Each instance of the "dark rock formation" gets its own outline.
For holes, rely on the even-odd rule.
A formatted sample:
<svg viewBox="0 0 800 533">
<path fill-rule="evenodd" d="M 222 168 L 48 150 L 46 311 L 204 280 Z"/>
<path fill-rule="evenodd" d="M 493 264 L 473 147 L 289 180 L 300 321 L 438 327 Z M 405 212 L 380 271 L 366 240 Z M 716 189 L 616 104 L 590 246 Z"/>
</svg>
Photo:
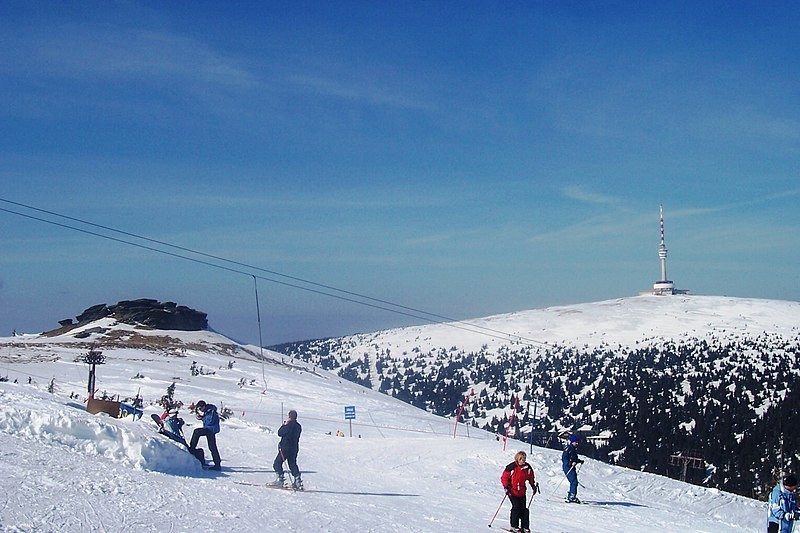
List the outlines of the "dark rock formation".
<svg viewBox="0 0 800 533">
<path fill-rule="evenodd" d="M 144 325 L 155 329 L 193 331 L 208 329 L 207 314 L 184 306 L 179 306 L 173 302 L 162 303 L 153 299 L 136 299 L 138 300 L 122 301 L 114 305 L 100 304 L 88 308 L 75 318 L 79 324 L 93 321 L 110 316 L 120 322 L 135 325 Z"/>
</svg>

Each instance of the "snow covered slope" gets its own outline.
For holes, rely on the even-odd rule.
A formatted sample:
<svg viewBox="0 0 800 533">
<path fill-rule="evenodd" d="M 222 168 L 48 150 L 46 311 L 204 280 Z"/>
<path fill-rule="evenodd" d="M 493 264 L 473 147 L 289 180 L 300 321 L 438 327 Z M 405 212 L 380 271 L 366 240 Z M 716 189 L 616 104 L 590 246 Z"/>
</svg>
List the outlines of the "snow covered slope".
<svg viewBox="0 0 800 533">
<path fill-rule="evenodd" d="M 484 531 L 504 497 L 498 477 L 517 449 L 527 447 L 511 440 L 507 448 L 491 434 L 461 426 L 455 439 L 453 423 L 290 358 L 269 352 L 267 363 L 256 359 L 257 348 L 239 346 L 213 333 L 153 332 L 106 323 L 84 340 L 73 335 L 0 338 L 0 373 L 11 381 L 0 383 L 0 523 L 3 531 L 254 531 L 399 532 Z M 533 498 L 532 511 L 533 530 L 545 532 L 701 532 L 763 531 L 766 512 L 761 502 L 588 460 L 580 473 L 580 496 L 593 504 L 577 506 L 561 502 L 565 489 L 558 451 L 535 448 L 529 458 L 544 493 Z M 154 432 L 148 414 L 160 412 L 153 404 L 175 383 L 175 397 L 187 404 L 200 399 L 233 410 L 233 417 L 223 422 L 218 441 L 223 461 L 222 472 L 204 471 L 186 452 Z M 245 484 L 269 482 L 278 439 L 275 433 L 288 409 L 297 409 L 303 430 L 299 463 L 308 492 L 294 493 Z M 80 358 L 93 345 L 102 350 L 107 362 L 97 367 L 97 388 L 129 398 L 139 393 L 145 400 L 145 416 L 139 420 L 90 415 L 82 408 L 89 369 Z M 495 528 L 507 524 L 509 505 L 506 501 L 494 522 Z M 351 430 L 343 415 L 345 406 L 355 406 L 357 415 Z M 184 409 L 187 437 L 197 423 Z M 204 372 L 192 376 L 192 362 Z"/>
<path fill-rule="evenodd" d="M 458 322 L 393 329 L 342 337 L 342 345 L 349 346 L 352 354 L 379 353 L 388 349 L 396 356 L 401 353 L 410 354 L 413 348 L 423 352 L 454 347 L 464 351 L 477 351 L 486 344 L 491 352 L 512 344 L 556 345 L 580 347 L 617 346 L 632 346 L 638 343 L 662 341 L 666 339 L 751 336 L 765 332 L 789 336 L 796 335 L 800 329 L 800 302 L 713 296 L 678 295 L 672 296 L 641 296 L 596 302 L 529 310 Z"/>
</svg>

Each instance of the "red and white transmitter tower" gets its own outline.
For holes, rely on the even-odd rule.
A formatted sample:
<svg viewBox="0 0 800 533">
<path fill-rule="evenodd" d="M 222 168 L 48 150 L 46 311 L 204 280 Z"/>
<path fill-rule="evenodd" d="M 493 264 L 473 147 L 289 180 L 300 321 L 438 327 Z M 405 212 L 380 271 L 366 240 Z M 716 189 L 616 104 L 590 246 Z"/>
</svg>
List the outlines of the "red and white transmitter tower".
<svg viewBox="0 0 800 533">
<path fill-rule="evenodd" d="M 667 278 L 666 260 L 668 251 L 665 244 L 665 237 L 664 222 L 663 205 L 660 205 L 660 242 L 658 255 L 659 255 L 661 266 L 661 279 L 655 282 L 653 287 L 652 294 L 659 295 L 686 294 L 689 290 L 680 290 L 675 288 L 674 283 Z"/>
</svg>

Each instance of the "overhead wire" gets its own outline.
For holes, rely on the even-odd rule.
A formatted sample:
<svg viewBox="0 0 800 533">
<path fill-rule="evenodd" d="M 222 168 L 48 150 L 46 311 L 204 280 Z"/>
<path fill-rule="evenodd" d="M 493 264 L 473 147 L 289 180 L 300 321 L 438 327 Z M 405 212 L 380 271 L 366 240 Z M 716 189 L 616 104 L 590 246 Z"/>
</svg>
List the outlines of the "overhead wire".
<svg viewBox="0 0 800 533">
<path fill-rule="evenodd" d="M 116 242 L 238 274 L 248 276 L 284 286 L 388 312 L 495 338 L 501 338 L 528 344 L 548 345 L 545 342 L 475 324 L 382 299 L 362 294 L 256 266 L 133 233 L 7 199 L 0 197 L 0 201 L 12 205 L 136 239 L 213 260 L 219 262 L 214 262 L 128 240 L 34 215 L 0 207 L 0 211 Z M 256 274 L 251 271 L 257 271 L 290 280 L 296 283 Z M 252 270 L 247 271 L 217 263 L 221 262 Z M 299 282 L 309 286 L 299 285 Z"/>
</svg>

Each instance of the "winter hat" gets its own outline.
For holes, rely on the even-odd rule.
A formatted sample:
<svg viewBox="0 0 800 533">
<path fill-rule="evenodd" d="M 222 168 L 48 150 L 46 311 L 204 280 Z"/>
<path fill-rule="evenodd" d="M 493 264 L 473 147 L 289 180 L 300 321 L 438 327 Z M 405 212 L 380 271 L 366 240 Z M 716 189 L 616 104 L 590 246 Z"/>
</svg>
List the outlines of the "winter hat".
<svg viewBox="0 0 800 533">
<path fill-rule="evenodd" d="M 573 435 L 571 435 L 568 440 L 569 440 L 570 443 L 577 443 L 578 441 L 578 440 L 577 436 Z"/>
<path fill-rule="evenodd" d="M 196 409 L 203 410 L 204 410 L 206 406 L 206 402 L 202 400 L 199 400 L 195 405 Z"/>
<path fill-rule="evenodd" d="M 783 485 L 786 487 L 795 487 L 798 485 L 798 481 L 796 477 L 793 475 L 788 475 L 783 478 Z"/>
</svg>

